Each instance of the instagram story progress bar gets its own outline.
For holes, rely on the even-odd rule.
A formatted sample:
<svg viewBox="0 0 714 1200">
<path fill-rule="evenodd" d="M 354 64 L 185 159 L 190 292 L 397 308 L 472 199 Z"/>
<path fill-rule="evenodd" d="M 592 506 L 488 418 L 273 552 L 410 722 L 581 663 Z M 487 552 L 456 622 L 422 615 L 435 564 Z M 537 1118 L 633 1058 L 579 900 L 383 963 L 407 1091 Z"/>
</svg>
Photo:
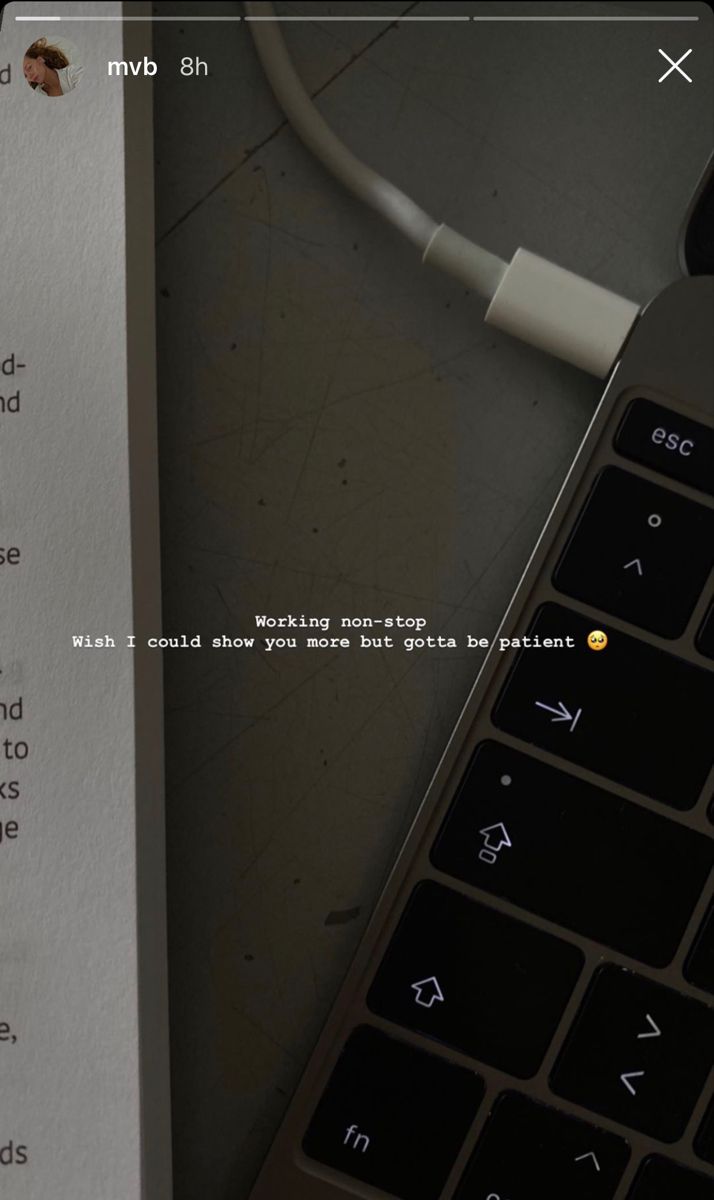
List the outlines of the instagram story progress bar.
<svg viewBox="0 0 714 1200">
<path fill-rule="evenodd" d="M 271 22 L 320 24 L 327 23 L 369 23 L 385 25 L 404 23 L 464 23 L 469 24 L 502 23 L 665 23 L 698 22 L 700 18 L 695 14 L 654 14 L 650 13 L 634 14 L 456 14 L 442 13 L 421 14 L 417 13 L 369 14 L 348 13 L 315 15 L 279 13 L 252 14 L 186 15 L 134 14 L 126 12 L 120 15 L 104 15 L 16 14 L 14 18 L 16 22 L 70 22 L 83 23 L 96 22 L 197 23 Z"/>
</svg>

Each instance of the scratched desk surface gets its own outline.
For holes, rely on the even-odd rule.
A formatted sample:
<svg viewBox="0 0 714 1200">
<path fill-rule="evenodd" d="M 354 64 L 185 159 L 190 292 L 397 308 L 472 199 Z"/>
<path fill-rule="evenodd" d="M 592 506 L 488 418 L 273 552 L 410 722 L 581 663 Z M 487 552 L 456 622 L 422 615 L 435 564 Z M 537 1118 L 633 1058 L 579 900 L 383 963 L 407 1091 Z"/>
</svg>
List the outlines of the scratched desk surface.
<svg viewBox="0 0 714 1200">
<path fill-rule="evenodd" d="M 204 649 L 174 650 L 165 657 L 171 992 L 176 1200 L 244 1200 L 372 908 L 374 901 L 482 661 L 483 650 L 216 651 L 204 645 L 213 636 L 255 635 L 255 613 L 331 616 L 389 616 L 425 616 L 431 634 L 492 636 L 593 411 L 599 383 L 482 326 L 483 303 L 459 285 L 424 268 L 410 246 L 342 191 L 308 155 L 284 122 L 265 84 L 245 25 L 163 24 L 155 26 L 159 357 L 164 633 L 202 634 Z M 695 25 L 320 23 L 330 13 L 429 15 L 440 6 L 395 4 L 291 4 L 289 10 L 315 19 L 284 28 L 296 65 L 324 115 L 357 153 L 413 195 L 429 212 L 507 258 L 520 243 L 641 302 L 677 276 L 677 229 L 713 139 L 704 89 L 713 69 Z M 661 45 L 676 58 L 691 44 L 692 86 L 678 76 L 659 84 Z M 641 5 L 577 5 L 545 11 L 609 14 L 642 13 Z M 208 78 L 181 79 L 176 63 L 186 53 L 208 61 Z M 516 14 L 513 5 L 450 4 L 453 14 Z M 157 4 L 157 13 L 195 14 L 194 5 Z M 203 13 L 239 13 L 239 5 L 212 4 Z"/>
</svg>

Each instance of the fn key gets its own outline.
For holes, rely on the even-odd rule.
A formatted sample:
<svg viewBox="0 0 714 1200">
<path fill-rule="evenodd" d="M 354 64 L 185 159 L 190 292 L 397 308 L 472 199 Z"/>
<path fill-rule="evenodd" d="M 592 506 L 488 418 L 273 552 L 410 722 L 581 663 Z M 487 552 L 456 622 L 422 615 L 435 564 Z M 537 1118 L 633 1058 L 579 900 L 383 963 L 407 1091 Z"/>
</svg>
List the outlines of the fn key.
<svg viewBox="0 0 714 1200">
<path fill-rule="evenodd" d="M 405 1200 L 438 1200 L 485 1091 L 478 1075 L 392 1038 L 371 1027 L 362 1026 L 352 1034 L 338 1061 L 303 1141 L 305 1154 L 349 1176 Z"/>
</svg>

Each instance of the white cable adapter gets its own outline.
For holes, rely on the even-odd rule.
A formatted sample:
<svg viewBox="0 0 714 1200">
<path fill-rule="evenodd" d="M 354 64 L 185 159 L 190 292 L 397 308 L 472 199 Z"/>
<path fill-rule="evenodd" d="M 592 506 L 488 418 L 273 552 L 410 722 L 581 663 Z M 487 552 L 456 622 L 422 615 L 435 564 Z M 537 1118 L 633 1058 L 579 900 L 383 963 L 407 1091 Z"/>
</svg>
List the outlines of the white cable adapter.
<svg viewBox="0 0 714 1200">
<path fill-rule="evenodd" d="M 272 4 L 261 2 L 245 3 L 246 15 L 260 60 L 280 106 L 305 145 L 342 184 L 387 220 L 422 251 L 422 261 L 441 268 L 489 301 L 485 322 L 603 379 L 614 367 L 640 311 L 637 304 L 521 248 L 508 263 L 446 225 L 438 223 L 393 184 L 355 157 L 327 125 L 302 85 L 285 46 Z"/>
</svg>

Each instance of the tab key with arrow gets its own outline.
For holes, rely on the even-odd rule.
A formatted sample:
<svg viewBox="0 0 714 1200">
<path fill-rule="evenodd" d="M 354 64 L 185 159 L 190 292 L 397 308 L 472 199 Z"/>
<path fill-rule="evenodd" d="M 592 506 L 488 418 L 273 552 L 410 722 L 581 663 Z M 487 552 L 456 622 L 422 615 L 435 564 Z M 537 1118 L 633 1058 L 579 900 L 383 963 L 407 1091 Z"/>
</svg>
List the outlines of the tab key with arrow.
<svg viewBox="0 0 714 1200">
<path fill-rule="evenodd" d="M 557 723 L 566 721 L 570 723 L 570 727 L 569 732 L 574 732 L 583 709 L 579 707 L 573 716 L 569 710 L 561 700 L 559 700 L 557 709 L 541 701 L 534 702 L 536 707 L 552 714 L 551 719 L 551 723 Z"/>
</svg>

